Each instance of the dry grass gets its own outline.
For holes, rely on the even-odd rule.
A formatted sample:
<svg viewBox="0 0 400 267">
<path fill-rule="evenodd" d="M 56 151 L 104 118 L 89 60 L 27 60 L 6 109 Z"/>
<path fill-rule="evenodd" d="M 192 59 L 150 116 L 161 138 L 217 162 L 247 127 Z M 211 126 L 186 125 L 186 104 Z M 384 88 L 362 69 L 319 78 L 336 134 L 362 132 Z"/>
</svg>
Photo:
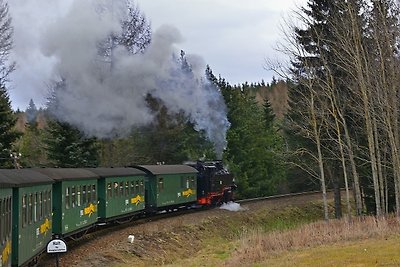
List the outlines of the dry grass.
<svg viewBox="0 0 400 267">
<path fill-rule="evenodd" d="M 229 260 L 228 264 L 239 265 L 260 262 L 274 255 L 295 249 L 299 249 L 352 241 L 364 240 L 370 238 L 384 238 L 400 232 L 400 220 L 394 217 L 381 218 L 371 217 L 363 217 L 361 218 L 354 218 L 350 221 L 346 220 L 334 220 L 327 222 L 320 222 L 308 224 L 295 229 L 283 231 L 276 231 L 268 233 L 258 230 L 243 234 L 238 248 Z"/>
</svg>

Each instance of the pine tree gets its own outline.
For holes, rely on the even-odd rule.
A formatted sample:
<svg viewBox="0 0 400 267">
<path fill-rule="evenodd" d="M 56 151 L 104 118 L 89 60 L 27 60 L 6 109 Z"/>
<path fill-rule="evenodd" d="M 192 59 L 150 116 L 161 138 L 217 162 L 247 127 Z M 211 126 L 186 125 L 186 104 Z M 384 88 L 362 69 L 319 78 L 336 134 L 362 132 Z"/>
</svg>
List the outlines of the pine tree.
<svg viewBox="0 0 400 267">
<path fill-rule="evenodd" d="M 98 166 L 98 147 L 96 138 L 88 138 L 77 128 L 67 123 L 54 120 L 50 120 L 48 124 L 47 133 L 45 140 L 48 159 L 52 162 L 54 166 L 61 167 L 94 167 Z"/>
<path fill-rule="evenodd" d="M 270 103 L 268 99 L 266 97 L 264 100 L 264 104 L 263 104 L 265 120 L 265 125 L 267 129 L 271 129 L 273 125 L 275 119 L 275 115 L 273 111 Z"/>
<path fill-rule="evenodd" d="M 285 172 L 283 166 L 282 150 L 283 146 L 283 139 L 273 127 L 267 128 L 267 124 L 264 110 L 256 101 L 251 91 L 256 89 L 245 83 L 241 86 L 230 86 L 224 79 L 220 79 L 220 87 L 224 96 L 228 109 L 228 118 L 231 124 L 230 128 L 227 135 L 228 146 L 224 155 L 232 172 L 236 174 L 238 185 L 238 191 L 241 197 L 253 197 L 269 195 L 276 193 L 280 184 L 285 180 Z M 270 120 L 269 124 L 274 124 Z"/>
<path fill-rule="evenodd" d="M 18 139 L 21 134 L 17 132 L 14 128 L 16 121 L 16 117 L 15 117 L 11 107 L 11 103 L 6 89 L 4 86 L 0 86 L 0 168 L 9 168 L 13 167 L 13 163 L 10 155 L 13 151 L 12 152 L 13 143 Z"/>
<path fill-rule="evenodd" d="M 36 122 L 36 118 L 37 114 L 38 111 L 34 102 L 33 99 L 30 99 L 29 105 L 25 111 L 26 117 L 29 124 L 34 124 Z"/>
</svg>

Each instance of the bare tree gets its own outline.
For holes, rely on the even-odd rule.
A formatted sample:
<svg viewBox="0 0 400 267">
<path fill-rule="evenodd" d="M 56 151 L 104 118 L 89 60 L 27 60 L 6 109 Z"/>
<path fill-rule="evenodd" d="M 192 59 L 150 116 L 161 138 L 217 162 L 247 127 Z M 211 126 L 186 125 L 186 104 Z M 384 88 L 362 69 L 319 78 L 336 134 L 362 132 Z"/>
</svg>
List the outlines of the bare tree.
<svg viewBox="0 0 400 267">
<path fill-rule="evenodd" d="M 124 1 L 120 0 L 113 0 L 106 6 L 99 6 L 99 13 L 108 12 L 118 17 L 120 20 L 121 29 L 119 33 L 112 33 L 108 39 L 98 44 L 99 55 L 104 57 L 106 61 L 110 62 L 111 70 L 113 67 L 113 57 L 114 49 L 118 46 L 124 47 L 128 51 L 133 54 L 142 53 L 149 45 L 151 41 L 151 27 L 145 16 L 135 4 L 133 0 L 128 0 Z"/>
<path fill-rule="evenodd" d="M 15 68 L 15 62 L 8 62 L 10 52 L 12 48 L 13 40 L 12 41 L 13 29 L 11 23 L 11 18 L 9 14 L 9 10 L 8 3 L 3 0 L 0 0 L 0 83 L 4 85 L 4 82 L 8 81 L 8 76 Z"/>
</svg>

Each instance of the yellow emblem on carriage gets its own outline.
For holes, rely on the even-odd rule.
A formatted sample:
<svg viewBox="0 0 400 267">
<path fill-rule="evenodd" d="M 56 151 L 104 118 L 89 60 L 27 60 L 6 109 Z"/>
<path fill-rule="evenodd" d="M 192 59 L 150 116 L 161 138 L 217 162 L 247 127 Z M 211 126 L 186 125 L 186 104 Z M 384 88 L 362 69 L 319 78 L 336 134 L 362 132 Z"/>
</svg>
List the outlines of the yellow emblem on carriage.
<svg viewBox="0 0 400 267">
<path fill-rule="evenodd" d="M 96 206 L 94 204 L 90 203 L 90 205 L 88 207 L 84 208 L 84 215 L 88 215 L 90 217 L 96 210 Z"/>
<path fill-rule="evenodd" d="M 7 261 L 8 263 L 9 256 L 11 253 L 11 244 L 10 240 L 8 240 L 5 246 L 3 251 L 2 252 L 2 266 L 6 265 Z"/>
<path fill-rule="evenodd" d="M 182 192 L 182 194 L 184 197 L 188 197 L 194 194 L 194 190 L 193 190 L 189 188 L 189 189 L 186 190 Z"/>
<path fill-rule="evenodd" d="M 140 202 L 144 202 L 144 197 L 142 197 L 139 195 L 135 196 L 137 197 L 131 198 L 131 203 L 134 204 L 138 205 Z"/>
<path fill-rule="evenodd" d="M 48 230 L 49 231 L 51 228 L 51 224 L 48 218 L 46 218 L 43 224 L 40 225 L 40 233 L 42 234 L 46 234 Z"/>
</svg>

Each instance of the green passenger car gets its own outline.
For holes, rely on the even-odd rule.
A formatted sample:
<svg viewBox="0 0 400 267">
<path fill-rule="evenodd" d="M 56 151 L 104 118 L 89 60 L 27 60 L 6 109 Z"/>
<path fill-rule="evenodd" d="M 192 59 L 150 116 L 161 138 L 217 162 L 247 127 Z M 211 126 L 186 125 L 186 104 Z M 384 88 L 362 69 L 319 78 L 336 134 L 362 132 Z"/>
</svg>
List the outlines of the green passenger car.
<svg viewBox="0 0 400 267">
<path fill-rule="evenodd" d="M 51 240 L 52 236 L 51 222 L 52 220 L 52 205 L 51 201 L 52 195 L 52 186 L 53 180 L 46 176 L 29 169 L 13 170 L 2 169 L 0 172 L 0 177 L 7 177 L 12 183 L 13 188 L 12 209 L 12 242 L 11 246 L 12 262 L 12 266 L 20 266 L 36 259 L 38 254 L 45 250 L 47 243 Z"/>
<path fill-rule="evenodd" d="M 117 219 L 123 217 L 128 217 L 134 215 L 143 211 L 145 207 L 144 186 L 145 173 L 140 170 L 132 168 L 95 168 L 97 169 L 89 169 L 100 177 L 99 182 L 99 187 L 98 191 L 99 197 L 99 221 L 105 222 Z"/>
<path fill-rule="evenodd" d="M 71 236 L 91 227 L 96 223 L 98 214 L 97 207 L 97 196 L 98 176 L 92 172 L 85 169 L 59 168 L 49 168 L 45 169 L 39 169 L 37 170 L 55 180 L 53 196 L 53 234 L 61 236 Z"/>
<path fill-rule="evenodd" d="M 197 186 L 197 171 L 195 168 L 185 165 L 141 165 L 134 167 L 146 172 L 147 176 L 145 184 L 146 192 L 145 191 L 146 205 L 146 210 L 153 211 L 162 210 L 167 207 L 172 208 L 172 207 L 177 208 L 183 206 L 187 206 L 197 201 L 197 194 L 196 190 Z"/>
<path fill-rule="evenodd" d="M 12 185 L 8 178 L 0 176 L 0 266 L 8 267 L 11 266 L 11 234 L 12 226 L 11 228 L 12 218 Z"/>
</svg>

